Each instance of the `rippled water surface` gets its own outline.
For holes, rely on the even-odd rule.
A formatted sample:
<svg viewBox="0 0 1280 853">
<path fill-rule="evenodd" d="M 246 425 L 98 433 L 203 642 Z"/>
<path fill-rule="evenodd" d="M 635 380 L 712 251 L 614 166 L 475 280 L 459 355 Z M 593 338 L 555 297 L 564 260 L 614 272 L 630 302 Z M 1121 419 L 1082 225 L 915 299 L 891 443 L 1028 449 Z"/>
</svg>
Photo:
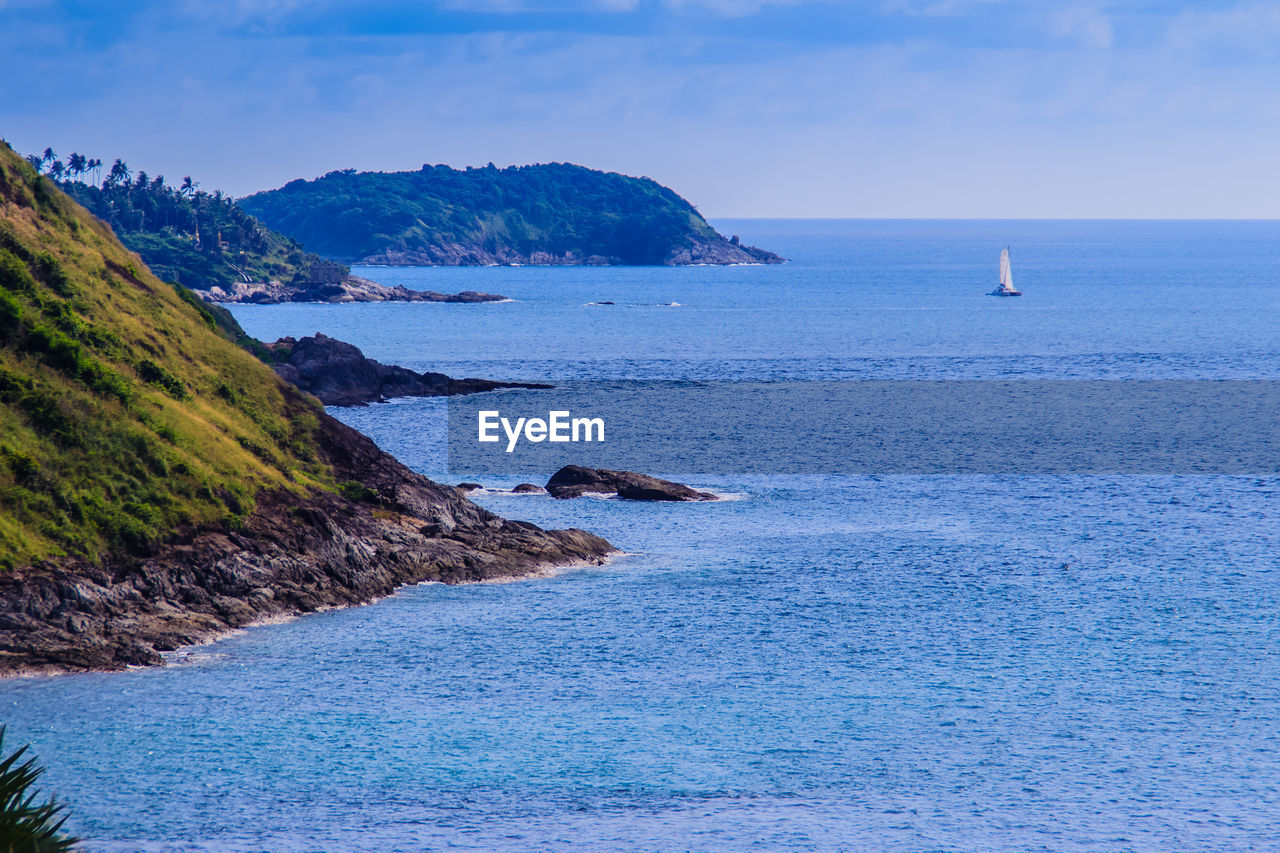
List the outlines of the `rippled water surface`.
<svg viewBox="0 0 1280 853">
<path fill-rule="evenodd" d="M 454 587 L 424 584 L 372 605 L 253 629 L 181 655 L 166 669 L 0 682 L 0 708 L 11 739 L 33 742 L 92 850 L 676 850 L 1269 849 L 1280 845 L 1280 527 L 1274 477 L 710 477 L 697 484 L 736 496 L 727 502 L 679 506 L 480 493 L 476 499 L 506 516 L 600 532 L 628 553 L 605 566 L 508 583 Z M 378 280 L 437 290 L 486 289 L 516 300 L 496 305 L 247 306 L 235 313 L 257 337 L 325 331 L 387 362 L 497 378 L 874 378 L 1022 376 L 1276 378 L 1280 361 L 1280 226 L 1268 223 L 752 223 L 724 227 L 794 260 L 783 268 L 362 270 Z M 337 412 L 414 467 L 438 473 L 437 401 L 418 400 Z M 999 248 L 1011 243 L 1021 300 L 988 299 Z"/>
</svg>

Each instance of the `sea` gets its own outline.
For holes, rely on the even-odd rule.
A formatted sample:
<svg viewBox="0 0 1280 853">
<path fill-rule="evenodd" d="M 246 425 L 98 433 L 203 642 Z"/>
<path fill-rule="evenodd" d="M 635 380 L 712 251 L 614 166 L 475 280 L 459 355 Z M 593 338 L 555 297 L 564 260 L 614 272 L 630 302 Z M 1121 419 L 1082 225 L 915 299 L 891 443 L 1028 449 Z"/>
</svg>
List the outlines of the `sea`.
<svg viewBox="0 0 1280 853">
<path fill-rule="evenodd" d="M 504 493 L 522 479 L 542 483 L 550 470 L 486 481 L 472 499 L 509 518 L 599 532 L 624 552 L 605 564 L 503 583 L 412 586 L 376 603 L 252 628 L 171 656 L 169 667 L 0 681 L 5 747 L 28 743 L 48 771 L 40 782 L 69 806 L 69 827 L 91 851 L 680 851 L 1263 850 L 1280 848 L 1280 477 L 1258 473 L 834 473 L 703 473 L 694 485 L 731 498 L 711 503 L 659 504 Z M 715 226 L 789 258 L 783 266 L 656 268 L 355 268 L 374 281 L 445 292 L 480 290 L 511 297 L 500 304 L 236 305 L 234 315 L 258 339 L 323 333 L 351 342 L 379 361 L 462 376 L 524 381 L 1221 380 L 1280 380 L 1280 222 L 1215 221 L 715 221 Z M 439 400 L 409 400 L 331 411 L 415 469 L 450 483 L 471 478 L 442 466 Z M 1008 246 L 1021 299 L 993 299 L 1000 250 Z"/>
</svg>

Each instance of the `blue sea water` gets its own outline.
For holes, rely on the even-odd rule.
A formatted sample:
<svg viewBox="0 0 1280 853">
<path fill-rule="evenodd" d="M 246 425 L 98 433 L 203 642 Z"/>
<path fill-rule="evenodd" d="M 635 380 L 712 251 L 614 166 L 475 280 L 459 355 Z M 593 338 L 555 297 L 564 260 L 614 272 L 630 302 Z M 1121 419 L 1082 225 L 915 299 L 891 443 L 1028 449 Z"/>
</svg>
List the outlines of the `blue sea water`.
<svg viewBox="0 0 1280 853">
<path fill-rule="evenodd" d="M 10 742 L 31 741 L 91 850 L 1022 850 L 1273 849 L 1280 843 L 1280 485 L 1275 477 L 1117 476 L 709 476 L 697 485 L 734 495 L 734 501 L 677 506 L 480 492 L 476 500 L 509 517 L 600 532 L 627 553 L 605 565 L 501 584 L 415 586 L 374 604 L 256 628 L 175 656 L 169 668 L 0 682 L 0 714 Z M 511 296 L 505 304 L 237 306 L 236 317 L 258 338 L 326 332 L 383 361 L 456 374 L 511 379 L 1278 378 L 1280 370 L 1280 222 L 720 222 L 716 223 L 792 259 L 785 267 L 358 269 L 376 280 L 441 291 L 479 289 Z M 413 400 L 334 412 L 415 468 L 440 475 L 439 400 Z M 1011 246 L 1021 299 L 990 299 L 999 248 Z"/>
</svg>

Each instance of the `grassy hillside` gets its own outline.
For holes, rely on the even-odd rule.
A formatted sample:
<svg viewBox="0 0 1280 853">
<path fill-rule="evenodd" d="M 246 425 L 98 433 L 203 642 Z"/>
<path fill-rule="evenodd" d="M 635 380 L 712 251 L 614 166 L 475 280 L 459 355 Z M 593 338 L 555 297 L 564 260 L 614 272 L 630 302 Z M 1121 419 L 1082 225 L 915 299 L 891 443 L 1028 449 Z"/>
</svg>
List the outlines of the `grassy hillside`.
<svg viewBox="0 0 1280 853">
<path fill-rule="evenodd" d="M 420 260 L 446 259 L 457 250 L 473 264 L 476 258 L 502 257 L 504 252 L 527 258 L 537 252 L 563 259 L 569 252 L 613 264 L 665 264 L 674 253 L 698 243 L 727 243 L 683 197 L 653 181 L 566 164 L 457 170 L 444 166 L 424 166 L 420 171 L 394 173 L 335 171 L 313 181 L 296 180 L 277 190 L 258 193 L 239 201 L 244 210 L 324 256 L 351 262 L 367 259 L 382 261 L 391 253 L 405 253 Z"/>
<path fill-rule="evenodd" d="M 8 147 L 0 143 L 0 567 L 8 568 L 66 556 L 94 559 L 109 553 L 143 552 L 189 525 L 243 522 L 262 488 L 301 491 L 312 484 L 335 488 L 330 470 L 309 449 L 320 410 L 317 403 L 279 382 L 270 369 L 219 331 L 213 315 L 197 301 L 158 279 L 112 233 Z"/>
</svg>

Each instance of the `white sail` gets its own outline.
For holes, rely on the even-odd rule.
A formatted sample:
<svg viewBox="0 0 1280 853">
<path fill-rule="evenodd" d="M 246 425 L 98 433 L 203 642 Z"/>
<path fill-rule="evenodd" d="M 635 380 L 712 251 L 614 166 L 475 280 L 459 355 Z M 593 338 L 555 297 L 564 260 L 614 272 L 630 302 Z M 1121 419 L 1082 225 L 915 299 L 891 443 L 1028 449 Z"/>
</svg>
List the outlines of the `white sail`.
<svg viewBox="0 0 1280 853">
<path fill-rule="evenodd" d="M 1000 289 L 1004 291 L 1013 291 L 1011 265 L 1008 247 L 1002 251 L 1000 258 Z"/>
</svg>

